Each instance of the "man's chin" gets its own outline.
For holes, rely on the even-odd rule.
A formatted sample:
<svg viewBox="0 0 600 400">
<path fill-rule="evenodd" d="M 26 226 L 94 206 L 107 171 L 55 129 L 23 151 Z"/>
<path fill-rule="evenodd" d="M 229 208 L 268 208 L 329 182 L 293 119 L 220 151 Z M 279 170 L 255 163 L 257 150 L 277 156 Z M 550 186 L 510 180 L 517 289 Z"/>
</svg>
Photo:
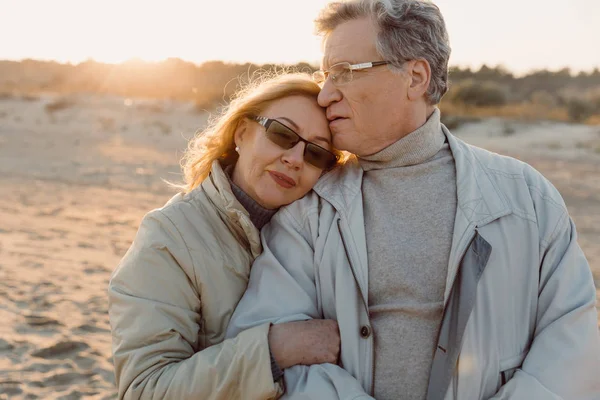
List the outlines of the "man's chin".
<svg viewBox="0 0 600 400">
<path fill-rule="evenodd" d="M 334 147 L 339 150 L 346 151 L 354 154 L 360 149 L 356 142 L 352 140 L 348 140 L 348 135 L 340 134 L 333 137 L 332 143 Z"/>
</svg>

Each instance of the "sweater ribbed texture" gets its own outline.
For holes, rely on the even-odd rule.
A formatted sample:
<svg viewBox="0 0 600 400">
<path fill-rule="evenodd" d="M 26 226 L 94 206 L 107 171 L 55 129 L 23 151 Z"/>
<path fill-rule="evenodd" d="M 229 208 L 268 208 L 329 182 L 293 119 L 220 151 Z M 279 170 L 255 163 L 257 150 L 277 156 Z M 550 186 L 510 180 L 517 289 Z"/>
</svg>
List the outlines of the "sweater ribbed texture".
<svg viewBox="0 0 600 400">
<path fill-rule="evenodd" d="M 441 128 L 439 110 L 436 109 L 423 126 L 376 154 L 359 159 L 364 172 L 362 188 L 369 271 L 369 310 L 374 337 L 375 353 L 374 397 L 379 400 L 394 399 L 425 399 L 431 365 L 443 311 L 443 299 L 456 207 L 456 175 L 453 157 Z"/>
<path fill-rule="evenodd" d="M 269 222 L 272 217 L 279 209 L 267 209 L 263 207 L 238 186 L 232 181 L 232 175 L 234 167 L 233 165 L 225 168 L 225 172 L 230 182 L 233 194 L 244 208 L 248 211 L 251 221 L 259 231 Z"/>
</svg>

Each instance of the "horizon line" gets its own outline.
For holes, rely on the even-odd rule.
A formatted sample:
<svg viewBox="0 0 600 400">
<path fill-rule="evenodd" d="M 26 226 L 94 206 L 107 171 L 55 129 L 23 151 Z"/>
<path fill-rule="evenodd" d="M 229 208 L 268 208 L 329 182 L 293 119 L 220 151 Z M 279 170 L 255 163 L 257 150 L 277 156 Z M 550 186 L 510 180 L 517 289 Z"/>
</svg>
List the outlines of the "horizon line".
<svg viewBox="0 0 600 400">
<path fill-rule="evenodd" d="M 217 62 L 230 65 L 236 65 L 253 64 L 259 66 L 269 65 L 290 66 L 301 64 L 307 64 L 318 68 L 319 62 L 317 61 L 312 62 L 304 60 L 300 60 L 293 62 L 277 62 L 269 61 L 263 62 L 220 59 L 210 59 L 199 62 L 193 61 L 178 57 L 168 57 L 158 60 L 150 60 L 139 57 L 132 57 L 126 60 L 117 62 L 110 62 L 98 60 L 91 57 L 78 61 L 69 61 L 45 58 L 25 57 L 27 58 L 0 58 L 0 62 L 14 62 L 18 63 L 27 61 L 55 63 L 61 65 L 66 65 L 77 66 L 85 63 L 92 62 L 100 64 L 116 66 L 135 63 L 144 64 L 159 64 L 167 62 L 171 60 L 175 60 L 194 65 L 198 67 L 208 63 Z M 511 68 L 504 64 L 497 64 L 493 65 L 482 62 L 477 64 L 450 64 L 449 68 L 469 69 L 476 72 L 486 65 L 487 68 L 494 69 L 500 68 L 509 73 L 515 76 L 523 76 L 541 71 L 556 72 L 567 70 L 572 74 L 584 73 L 593 73 L 600 70 L 600 63 L 587 69 L 580 68 L 574 69 L 574 67 L 566 65 L 558 68 L 551 68 L 547 67 L 539 68 L 534 67 L 530 68 L 525 71 L 519 71 Z"/>
</svg>

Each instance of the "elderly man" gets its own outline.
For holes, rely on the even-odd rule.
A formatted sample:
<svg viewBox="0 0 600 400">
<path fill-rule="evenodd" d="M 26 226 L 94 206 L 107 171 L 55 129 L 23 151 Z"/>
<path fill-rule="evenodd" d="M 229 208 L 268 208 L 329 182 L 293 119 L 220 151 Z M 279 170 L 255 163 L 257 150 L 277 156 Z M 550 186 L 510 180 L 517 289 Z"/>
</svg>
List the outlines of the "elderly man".
<svg viewBox="0 0 600 400">
<path fill-rule="evenodd" d="M 357 0 L 328 4 L 316 23 L 324 39 L 323 69 L 314 75 L 323 84 L 319 102 L 327 111 L 335 147 L 354 153 L 357 157 L 323 177 L 310 195 L 280 211 L 263 231 L 264 253 L 254 263 L 248 289 L 233 318 L 229 334 L 269 321 L 274 323 L 311 318 L 337 319 L 342 342 L 339 365 L 297 366 L 284 371 L 289 398 L 461 399 L 600 399 L 600 343 L 595 306 L 596 294 L 590 269 L 577 241 L 575 227 L 557 190 L 531 166 L 466 144 L 455 137 L 441 124 L 437 105 L 447 89 L 447 73 L 450 48 L 443 18 L 435 4 L 421 0 Z"/>
</svg>

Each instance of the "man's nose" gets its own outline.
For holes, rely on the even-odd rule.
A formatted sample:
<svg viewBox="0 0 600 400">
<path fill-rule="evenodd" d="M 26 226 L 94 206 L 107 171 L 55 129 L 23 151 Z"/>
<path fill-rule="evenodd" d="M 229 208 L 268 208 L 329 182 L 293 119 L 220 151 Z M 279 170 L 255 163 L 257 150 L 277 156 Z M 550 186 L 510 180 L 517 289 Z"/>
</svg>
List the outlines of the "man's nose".
<svg viewBox="0 0 600 400">
<path fill-rule="evenodd" d="M 318 103 L 321 107 L 325 108 L 335 102 L 340 101 L 342 97 L 340 92 L 331 81 L 331 79 L 326 79 L 324 82 L 320 92 L 317 99 Z"/>
</svg>

